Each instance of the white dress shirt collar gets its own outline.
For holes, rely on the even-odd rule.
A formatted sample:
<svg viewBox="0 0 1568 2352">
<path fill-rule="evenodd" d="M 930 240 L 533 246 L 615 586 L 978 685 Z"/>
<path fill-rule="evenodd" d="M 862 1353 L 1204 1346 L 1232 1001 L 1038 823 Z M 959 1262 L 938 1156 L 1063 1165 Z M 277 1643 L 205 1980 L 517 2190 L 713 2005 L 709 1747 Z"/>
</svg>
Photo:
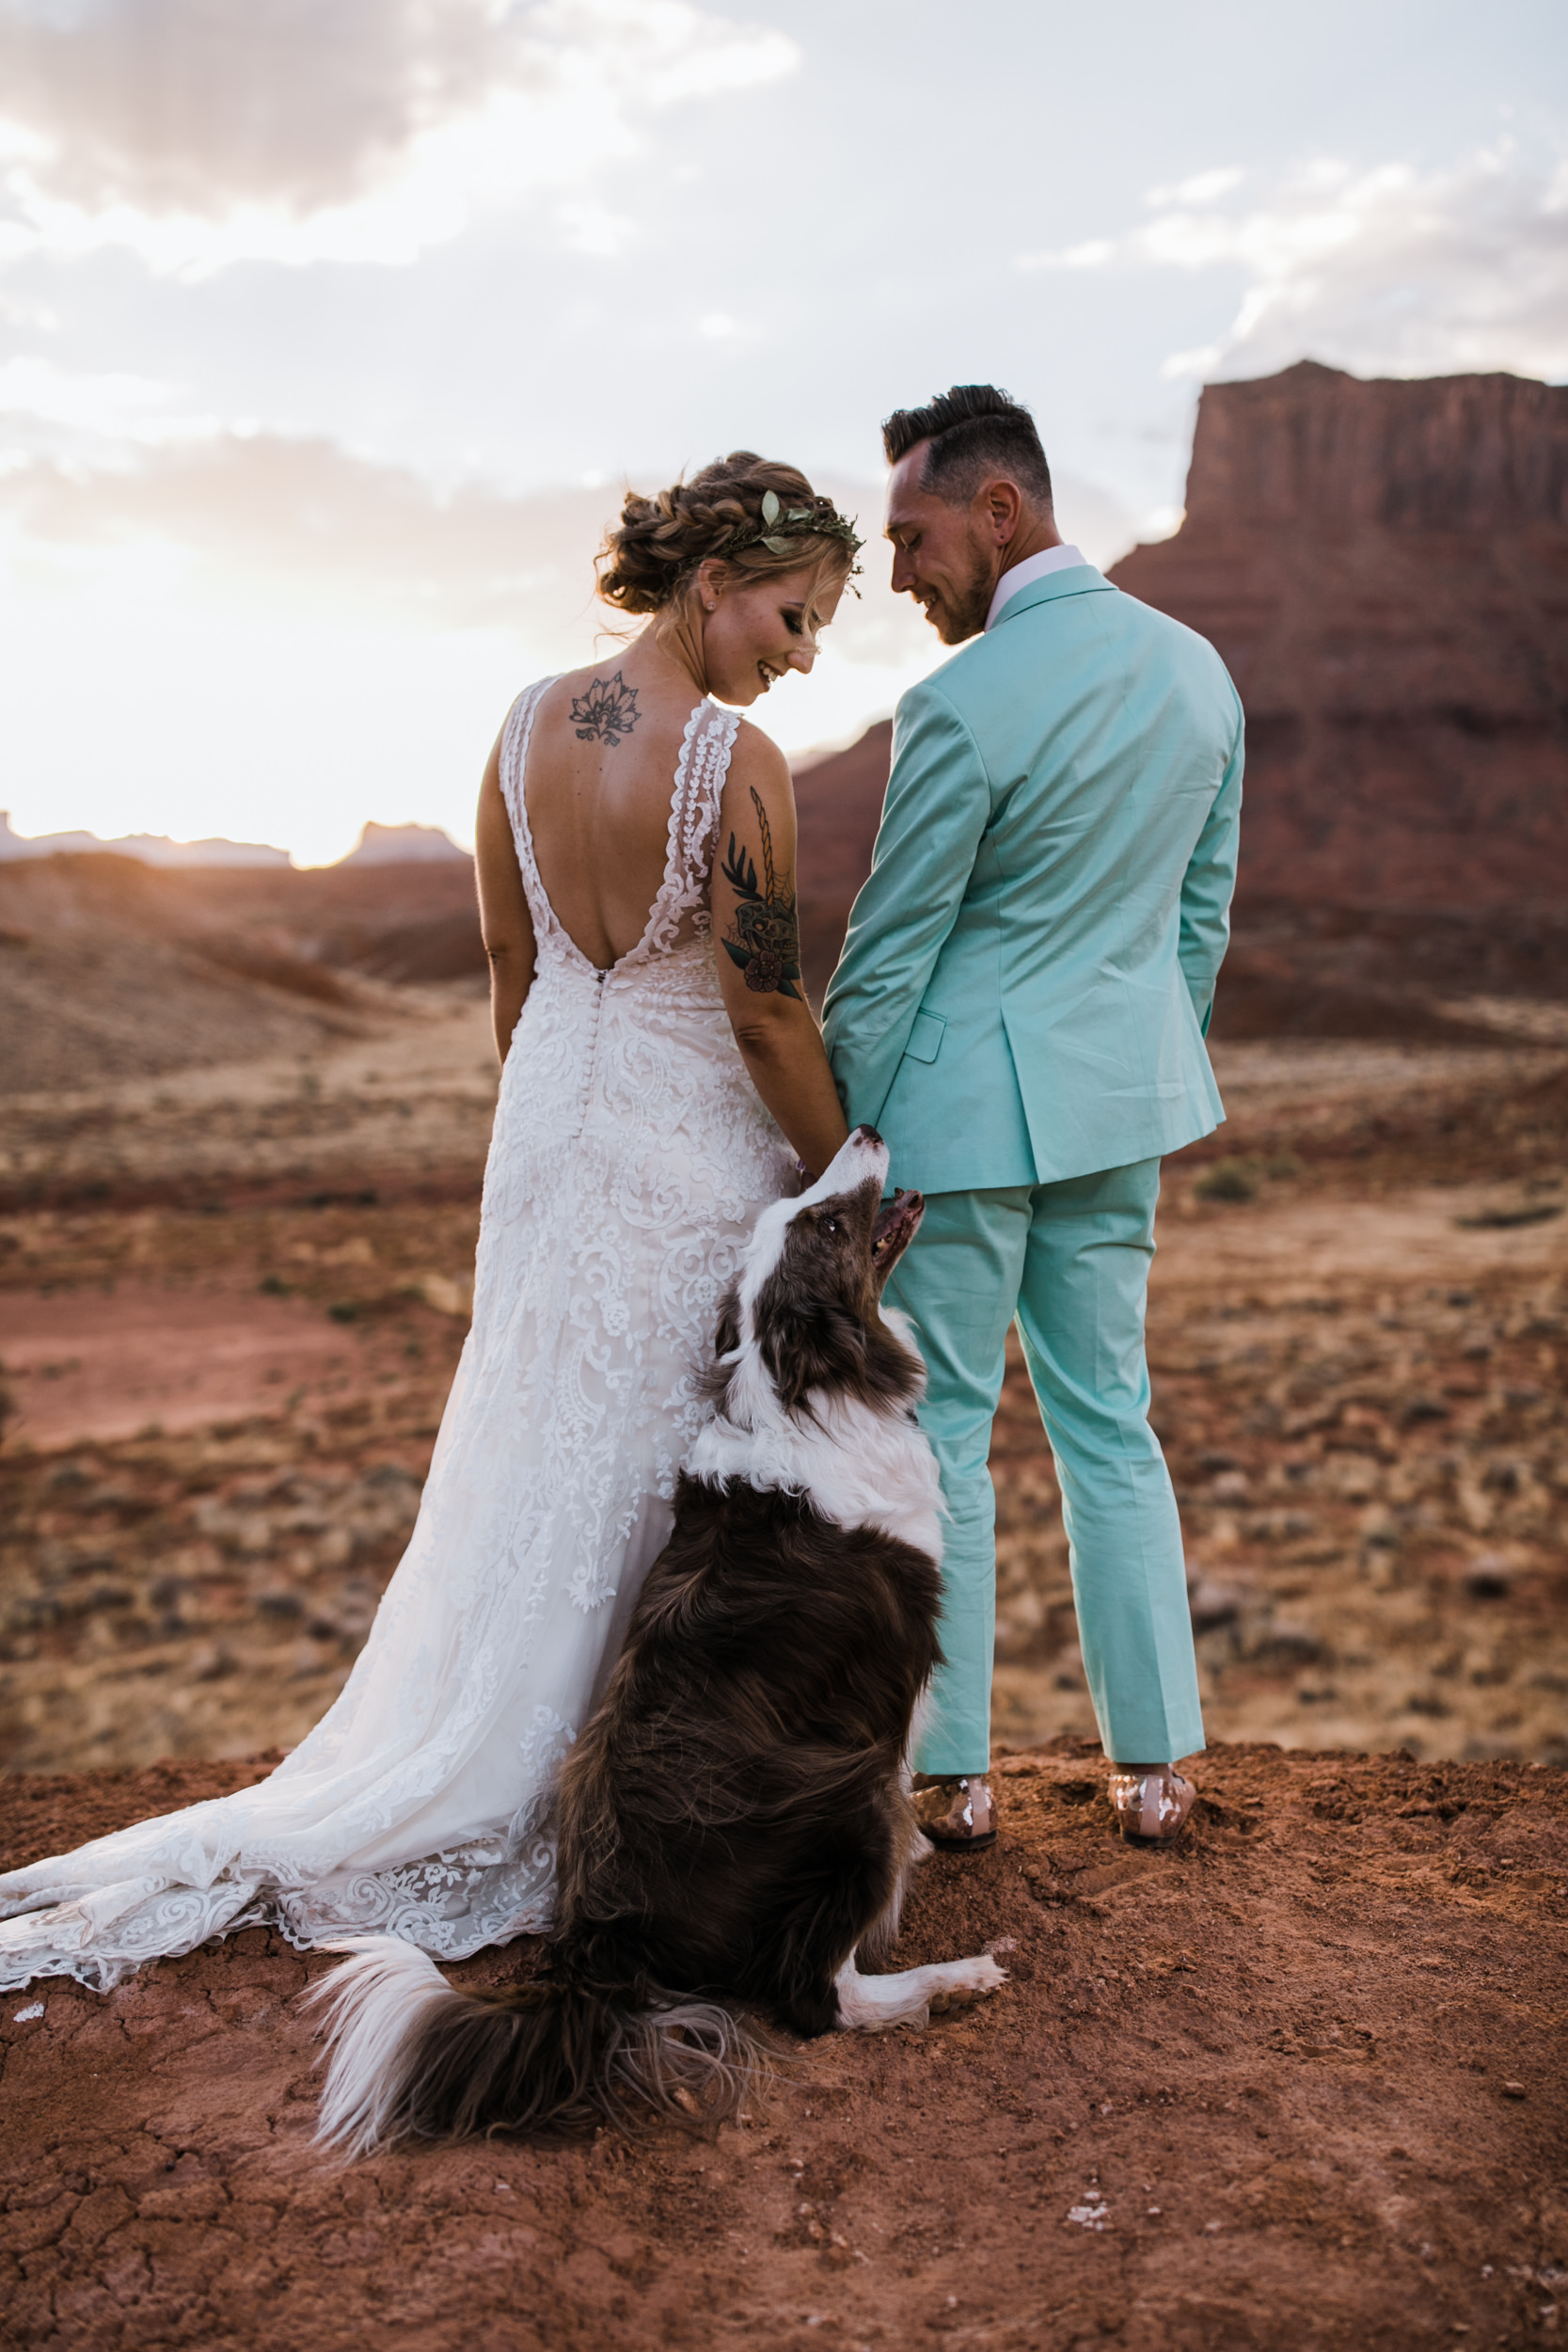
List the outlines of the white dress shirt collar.
<svg viewBox="0 0 1568 2352">
<path fill-rule="evenodd" d="M 988 632 L 996 621 L 1003 608 L 1019 591 L 1041 578 L 1057 570 L 1085 565 L 1087 560 L 1074 544 L 1064 543 L 1037 553 L 1006 571 L 997 583 L 984 627 Z"/>
</svg>

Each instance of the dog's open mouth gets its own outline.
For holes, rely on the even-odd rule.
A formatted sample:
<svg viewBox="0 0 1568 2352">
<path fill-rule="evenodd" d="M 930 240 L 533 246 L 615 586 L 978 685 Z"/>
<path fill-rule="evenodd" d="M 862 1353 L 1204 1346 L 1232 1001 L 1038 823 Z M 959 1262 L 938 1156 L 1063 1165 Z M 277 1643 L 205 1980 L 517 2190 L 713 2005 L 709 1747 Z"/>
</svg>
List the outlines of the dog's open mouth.
<svg viewBox="0 0 1568 2352">
<path fill-rule="evenodd" d="M 872 1254 L 874 1263 L 879 1264 L 896 1257 L 913 1235 L 924 1213 L 924 1198 L 918 1191 L 899 1190 L 879 1211 L 873 1227 Z"/>
</svg>

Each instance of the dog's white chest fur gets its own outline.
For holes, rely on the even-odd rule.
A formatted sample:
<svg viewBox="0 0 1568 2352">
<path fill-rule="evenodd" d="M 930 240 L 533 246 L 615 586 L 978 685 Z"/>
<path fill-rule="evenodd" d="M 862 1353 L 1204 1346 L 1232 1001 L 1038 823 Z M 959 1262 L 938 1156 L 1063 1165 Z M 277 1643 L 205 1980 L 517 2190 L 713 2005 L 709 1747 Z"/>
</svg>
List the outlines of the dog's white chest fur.
<svg viewBox="0 0 1568 2352">
<path fill-rule="evenodd" d="M 813 1398 L 815 1418 L 787 1414 L 780 1405 L 754 1344 L 746 1349 L 728 1388 L 724 1410 L 701 1432 L 688 1460 L 689 1474 L 715 1483 L 738 1478 L 762 1490 L 774 1488 L 803 1497 L 825 1518 L 844 1529 L 875 1528 L 919 1549 L 940 1565 L 942 1552 L 940 1474 L 928 1442 L 912 1419 L 847 1399 Z"/>
</svg>

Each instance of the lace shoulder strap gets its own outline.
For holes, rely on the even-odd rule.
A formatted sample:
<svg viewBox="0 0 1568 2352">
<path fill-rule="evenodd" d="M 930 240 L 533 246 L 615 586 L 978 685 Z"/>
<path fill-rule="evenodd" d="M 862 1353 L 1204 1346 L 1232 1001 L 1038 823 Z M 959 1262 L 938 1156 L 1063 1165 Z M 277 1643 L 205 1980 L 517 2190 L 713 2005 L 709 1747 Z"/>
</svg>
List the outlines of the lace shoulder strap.
<svg viewBox="0 0 1568 2352">
<path fill-rule="evenodd" d="M 685 730 L 672 797 L 665 879 L 650 920 L 643 946 L 649 954 L 668 951 L 689 918 L 694 931 L 706 929 L 708 887 L 717 841 L 721 799 L 739 723 L 738 716 L 705 700 L 693 709 Z"/>
<path fill-rule="evenodd" d="M 537 868 L 524 791 L 524 776 L 529 745 L 539 703 L 556 677 L 548 676 L 530 686 L 517 696 L 503 725 L 499 760 L 499 781 L 537 940 L 557 929 L 556 919 L 543 887 Z"/>
</svg>

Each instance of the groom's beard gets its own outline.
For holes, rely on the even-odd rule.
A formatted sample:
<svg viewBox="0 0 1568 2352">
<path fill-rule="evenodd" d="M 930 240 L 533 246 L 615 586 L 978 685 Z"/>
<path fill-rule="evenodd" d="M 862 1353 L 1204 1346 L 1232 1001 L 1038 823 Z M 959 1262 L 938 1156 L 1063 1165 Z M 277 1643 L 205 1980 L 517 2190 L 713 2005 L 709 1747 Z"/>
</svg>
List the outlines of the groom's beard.
<svg viewBox="0 0 1568 2352">
<path fill-rule="evenodd" d="M 978 551 L 973 557 L 970 576 L 962 587 L 946 595 L 939 594 L 927 608 L 927 616 L 943 644 L 960 644 L 983 630 L 994 587 L 990 564 Z"/>
</svg>

